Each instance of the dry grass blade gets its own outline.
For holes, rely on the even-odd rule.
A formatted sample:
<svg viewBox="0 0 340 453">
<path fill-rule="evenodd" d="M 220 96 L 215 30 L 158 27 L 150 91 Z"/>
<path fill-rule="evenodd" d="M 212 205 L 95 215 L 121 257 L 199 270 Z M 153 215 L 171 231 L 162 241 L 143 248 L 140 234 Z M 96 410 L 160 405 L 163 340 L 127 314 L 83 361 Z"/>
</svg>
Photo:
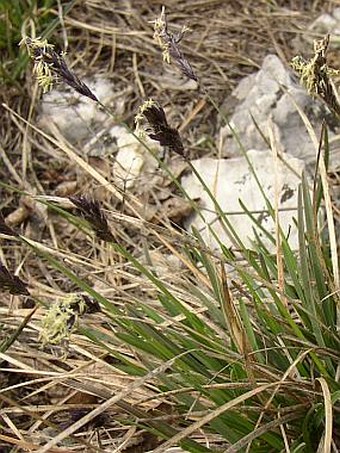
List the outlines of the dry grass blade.
<svg viewBox="0 0 340 453">
<path fill-rule="evenodd" d="M 12 437 L 6 435 L 0 434 L 0 439 L 9 444 L 14 446 L 14 445 L 23 449 L 23 451 L 35 451 L 38 447 L 38 445 Z M 59 448 L 52 448 L 48 451 L 51 453 L 70 453 L 70 450 L 61 448 L 57 447 Z"/>
<path fill-rule="evenodd" d="M 294 413 L 292 414 L 288 414 L 276 420 L 267 423 L 259 428 L 255 429 L 253 432 L 236 442 L 234 445 L 223 451 L 223 453 L 237 453 L 241 451 L 245 447 L 250 444 L 257 438 L 273 429 L 278 427 L 285 423 L 288 423 L 296 418 L 300 417 L 300 414 Z"/>
<path fill-rule="evenodd" d="M 242 355 L 246 356 L 250 353 L 251 349 L 250 345 L 247 338 L 246 333 L 242 325 L 241 319 L 228 286 L 228 282 L 226 273 L 224 265 L 222 263 L 221 268 L 221 282 L 223 294 L 223 298 L 222 311 L 226 322 L 229 327 L 230 334 L 233 340 L 237 346 L 238 350 Z"/>
<path fill-rule="evenodd" d="M 141 387 L 145 385 L 147 381 L 155 378 L 159 375 L 165 372 L 168 368 L 172 366 L 179 357 L 189 354 L 192 351 L 187 351 L 182 354 L 164 363 L 159 367 L 153 370 L 146 375 L 136 380 L 125 388 L 107 400 L 99 406 L 74 423 L 65 430 L 60 433 L 41 448 L 35 453 L 47 453 L 50 449 L 85 425 L 90 421 L 105 411 L 113 405 L 118 403 Z"/>
<path fill-rule="evenodd" d="M 275 189 L 274 210 L 276 251 L 276 257 L 278 273 L 278 284 L 280 291 L 284 292 L 284 269 L 282 249 L 282 242 L 280 222 L 279 205 L 279 171 L 278 166 L 279 162 L 279 158 L 282 154 L 278 148 L 279 140 L 275 133 L 274 125 L 271 119 L 268 122 L 268 132 L 270 144 L 270 147 L 273 153 L 275 176 Z M 284 297 L 282 300 L 286 308 L 288 305 L 287 299 Z"/>
<path fill-rule="evenodd" d="M 325 431 L 323 441 L 322 453 L 331 453 L 332 449 L 332 434 L 333 424 L 332 403 L 330 391 L 326 380 L 323 377 L 315 379 L 320 383 L 322 390 L 324 398 L 325 416 Z"/>
<path fill-rule="evenodd" d="M 165 442 L 155 449 L 154 449 L 153 453 L 163 453 L 165 449 L 170 447 L 174 445 L 178 445 L 182 439 L 189 437 L 192 434 L 217 417 L 227 411 L 234 408 L 245 401 L 277 385 L 277 383 L 271 383 L 262 385 L 255 389 L 248 392 L 220 406 L 216 409 L 212 410 L 209 414 L 204 416 L 200 419 L 189 426 Z"/>
<path fill-rule="evenodd" d="M 327 220 L 329 234 L 331 253 L 333 272 L 335 290 L 340 290 L 340 281 L 339 262 L 337 242 L 337 236 L 335 226 L 335 222 L 333 212 L 332 202 L 329 183 L 326 166 L 325 165 L 324 154 L 322 151 L 319 161 L 319 167 L 323 190 Z M 320 138 L 320 143 L 322 143 L 323 138 L 324 134 Z"/>
</svg>

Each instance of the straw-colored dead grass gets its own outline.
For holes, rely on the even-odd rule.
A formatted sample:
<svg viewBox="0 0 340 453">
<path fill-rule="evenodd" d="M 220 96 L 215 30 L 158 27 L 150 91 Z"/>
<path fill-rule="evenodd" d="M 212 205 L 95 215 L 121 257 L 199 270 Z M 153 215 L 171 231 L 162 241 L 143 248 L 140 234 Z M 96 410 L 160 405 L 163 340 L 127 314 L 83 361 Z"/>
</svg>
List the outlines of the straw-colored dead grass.
<svg viewBox="0 0 340 453">
<path fill-rule="evenodd" d="M 110 77 L 117 90 L 126 90 L 123 118 L 130 124 L 141 101 L 151 96 L 169 107 L 171 121 L 178 124 L 193 153 L 214 152 L 214 147 L 203 151 L 197 147 L 197 139 L 204 135 L 213 138 L 217 127 L 217 112 L 208 104 L 203 90 L 190 89 L 177 70 L 161 63 L 161 53 L 152 38 L 152 21 L 158 16 L 163 2 L 139 0 L 127 1 L 85 0 L 75 5 L 55 39 L 62 45 L 68 44 L 68 60 L 78 75 L 103 73 Z M 300 35 L 308 33 L 306 27 L 318 13 L 339 6 L 339 1 L 198 0 L 165 1 L 170 25 L 179 31 L 184 24 L 192 29 L 183 41 L 182 48 L 200 78 L 202 85 L 220 105 L 242 77 L 258 69 L 265 55 L 275 51 L 286 63 L 295 55 Z M 121 376 L 116 375 L 96 348 L 79 336 L 72 338 L 67 363 L 49 351 L 40 351 L 37 340 L 42 312 L 40 307 L 34 314 L 33 321 L 8 354 L 3 354 L 0 375 L 2 389 L 10 389 L 0 395 L 2 420 L 7 438 L 0 435 L 0 448 L 19 445 L 19 450 L 34 448 L 56 432 L 55 425 L 62 429 L 62 418 L 55 413 L 56 401 L 68 422 L 75 420 L 122 388 Z M 154 254 L 164 251 L 169 254 L 169 239 L 162 231 L 169 212 L 156 211 L 161 207 L 160 194 L 174 189 L 166 180 L 140 201 L 158 215 L 146 215 L 147 210 L 140 211 L 140 218 L 132 223 L 129 203 L 136 207 L 128 196 L 122 201 L 113 196 L 109 184 L 100 184 L 90 173 L 48 140 L 22 122 L 10 112 L 2 110 L 0 153 L 3 163 L 0 170 L 1 180 L 32 195 L 54 195 L 62 183 L 71 192 L 82 186 L 82 192 L 90 192 L 100 185 L 100 197 L 105 207 L 117 212 L 111 216 L 115 238 L 138 255 L 145 245 L 145 240 L 153 230 Z M 66 262 L 78 276 L 82 277 L 108 297 L 114 296 L 117 303 L 123 304 L 127 293 L 131 299 L 141 295 L 152 304 L 153 294 L 150 285 L 137 275 L 108 247 L 92 243 L 60 217 L 50 212 L 30 197 L 1 188 L 1 209 L 13 226 L 29 237 L 53 248 L 53 253 Z M 12 240 L 1 243 L 0 258 L 12 269 L 18 269 L 21 277 L 29 282 L 32 293 L 47 303 L 51 303 L 75 288 L 54 270 Z M 142 415 L 153 409 L 158 404 L 143 402 L 153 395 L 152 388 L 138 390 L 105 414 L 105 428 L 100 435 L 102 447 L 124 445 L 129 452 L 147 451 L 155 446 L 155 439 L 131 428 L 124 428 L 124 406 L 135 404 Z M 20 93 L 14 88 L 0 94 L 2 99 L 15 111 L 33 123 L 39 104 L 38 94 L 28 71 L 27 83 Z M 0 316 L 7 329 L 3 332 L 8 336 L 30 311 L 30 299 L 24 304 L 18 296 L 4 297 Z M 97 432 L 92 422 L 76 440 L 83 450 Z M 90 165 L 102 176 L 106 162 L 91 160 Z M 91 322 L 100 327 L 102 314 L 91 315 Z M 170 264 L 162 262 L 165 275 L 170 276 L 173 270 Z M 175 243 L 176 233 L 170 226 L 166 233 Z M 20 430 L 30 429 L 27 439 L 21 437 Z M 143 216 L 153 222 L 153 226 L 143 225 Z M 66 449 L 57 451 L 73 451 L 71 443 Z M 175 416 L 168 406 L 169 419 Z M 174 289 L 179 275 L 174 275 Z M 66 404 L 74 404 L 71 410 Z"/>
</svg>

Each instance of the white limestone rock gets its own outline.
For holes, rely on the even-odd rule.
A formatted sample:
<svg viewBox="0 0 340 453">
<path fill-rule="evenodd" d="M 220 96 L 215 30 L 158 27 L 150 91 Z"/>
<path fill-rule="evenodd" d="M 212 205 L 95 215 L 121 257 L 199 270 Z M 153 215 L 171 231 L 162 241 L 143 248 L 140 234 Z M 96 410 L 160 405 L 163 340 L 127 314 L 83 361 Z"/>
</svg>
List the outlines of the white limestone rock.
<svg viewBox="0 0 340 453">
<path fill-rule="evenodd" d="M 204 158 L 193 161 L 193 165 L 213 194 L 246 247 L 252 248 L 255 237 L 254 228 L 261 239 L 271 252 L 275 252 L 273 245 L 261 229 L 257 228 L 248 215 L 244 213 L 239 201 L 242 201 L 248 210 L 252 212 L 263 228 L 269 233 L 275 237 L 275 224 L 268 211 L 263 197 L 245 157 L 236 157 L 229 159 L 222 159 Z M 298 233 L 293 220 L 297 215 L 297 192 L 301 174 L 305 166 L 303 161 L 285 153 L 282 157 L 287 164 L 286 166 L 280 159 L 273 157 L 272 151 L 263 151 L 251 150 L 246 153 L 253 166 L 262 188 L 271 203 L 275 207 L 275 197 L 278 193 L 280 226 L 288 238 L 292 249 L 298 249 Z M 204 222 L 196 213 L 187 224 L 188 231 L 194 226 L 200 232 L 209 247 L 219 249 L 218 243 L 210 230 L 210 226 L 224 245 L 232 248 L 232 242 L 223 229 L 218 219 L 214 204 L 194 174 L 190 174 L 182 178 L 182 185 L 191 198 L 200 200 L 201 212 L 205 218 Z"/>
<path fill-rule="evenodd" d="M 315 35 L 317 34 L 320 36 L 330 34 L 331 42 L 331 47 L 334 49 L 340 49 L 340 8 L 335 8 L 332 12 L 328 13 L 324 13 L 315 19 L 315 21 L 310 24 L 309 29 L 310 33 L 304 33 L 301 37 L 306 41 L 312 44 Z"/>
<path fill-rule="evenodd" d="M 338 23 L 337 19 L 331 14 L 325 13 L 321 15 L 311 24 L 309 28 L 314 31 L 320 33 L 328 33 L 333 32 L 333 30 L 337 27 Z"/>
<path fill-rule="evenodd" d="M 231 95 L 239 102 L 230 119 L 230 123 L 245 150 L 252 149 L 266 149 L 268 145 L 259 131 L 266 136 L 267 126 L 269 117 L 277 129 L 282 148 L 288 153 L 295 157 L 303 159 L 307 164 L 314 164 L 316 155 L 316 151 L 306 128 L 297 110 L 295 102 L 304 112 L 308 112 L 316 133 L 320 130 L 322 113 L 325 109 L 318 101 L 309 96 L 294 78 L 292 72 L 287 69 L 276 55 L 269 55 L 264 60 L 260 71 L 243 79 Z M 220 132 L 220 138 L 222 145 L 222 155 L 230 157 L 242 155 L 239 145 L 233 136 L 231 129 L 228 125 L 222 128 Z"/>
<path fill-rule="evenodd" d="M 41 105 L 41 112 L 39 118 L 39 124 L 41 128 L 48 128 L 49 123 L 54 122 L 59 129 L 64 137 L 72 144 L 79 144 L 85 139 L 94 135 L 97 129 L 101 127 L 104 122 L 108 120 L 108 115 L 99 109 L 97 104 L 92 100 L 78 93 L 66 86 L 67 87 L 60 87 L 44 94 Z M 113 89 L 113 85 L 108 79 L 98 76 L 90 80 L 84 80 L 94 94 L 108 106 L 116 94 Z"/>
<path fill-rule="evenodd" d="M 115 140 L 118 151 L 115 157 L 115 161 L 113 167 L 113 174 L 116 185 L 124 189 L 132 188 L 138 182 L 143 184 L 144 188 L 152 179 L 151 175 L 155 175 L 158 165 L 156 159 L 150 153 L 144 145 L 131 133 L 122 126 L 115 126 L 108 132 Z M 151 150 L 156 153 L 160 153 L 160 147 L 156 142 L 146 138 L 144 141 Z"/>
<path fill-rule="evenodd" d="M 309 30 L 314 33 L 323 34 L 331 34 L 331 39 L 332 47 L 340 48 L 340 7 L 334 9 L 332 13 L 323 13 L 310 25 Z M 306 37 L 308 41 L 311 39 Z"/>
</svg>

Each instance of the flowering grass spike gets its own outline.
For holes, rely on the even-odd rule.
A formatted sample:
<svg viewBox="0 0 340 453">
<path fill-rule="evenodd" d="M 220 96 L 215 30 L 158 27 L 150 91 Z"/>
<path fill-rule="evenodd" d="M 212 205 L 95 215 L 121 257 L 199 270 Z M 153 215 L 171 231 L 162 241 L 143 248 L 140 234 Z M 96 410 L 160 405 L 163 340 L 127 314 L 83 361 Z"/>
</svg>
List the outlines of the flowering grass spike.
<svg viewBox="0 0 340 453">
<path fill-rule="evenodd" d="M 39 336 L 39 340 L 42 342 L 43 346 L 48 345 L 58 345 L 68 340 L 74 328 L 77 318 L 85 312 L 86 308 L 86 304 L 80 296 L 76 294 L 70 294 L 63 298 L 59 301 L 52 304 L 46 315 L 42 320 L 42 329 Z"/>
<path fill-rule="evenodd" d="M 169 126 L 164 110 L 157 102 L 152 99 L 149 99 L 140 106 L 138 113 L 135 118 L 137 129 L 137 131 L 143 130 L 143 122 L 145 118 L 148 124 L 145 128 L 146 132 L 151 139 L 159 142 L 161 146 L 185 157 L 185 150 L 178 130 Z"/>
<path fill-rule="evenodd" d="M 91 200 L 83 196 L 73 196 L 69 198 L 72 203 L 77 207 L 84 219 L 88 221 L 99 238 L 105 241 L 113 241 L 114 239 L 109 227 L 107 220 L 104 213 L 101 209 L 100 204 L 95 200 Z"/>
<path fill-rule="evenodd" d="M 68 67 L 64 59 L 64 54 L 55 52 L 53 45 L 49 44 L 47 41 L 40 38 L 32 38 L 26 37 L 18 44 L 20 45 L 24 43 L 26 46 L 29 54 L 34 62 L 34 73 L 36 74 L 38 83 L 42 88 L 44 93 L 45 93 L 51 90 L 56 82 L 62 81 L 79 93 L 97 102 L 97 98 L 85 83 L 80 80 Z"/>
<path fill-rule="evenodd" d="M 340 116 L 340 106 L 336 90 L 331 80 L 332 76 L 338 75 L 340 71 L 329 67 L 327 63 L 326 54 L 328 49 L 330 36 L 328 34 L 324 39 L 314 41 L 314 56 L 308 60 L 306 60 L 300 56 L 294 57 L 291 61 L 292 68 L 299 74 L 301 82 L 305 87 L 310 95 L 319 96 L 336 115 Z"/>
<path fill-rule="evenodd" d="M 9 292 L 14 295 L 23 295 L 27 296 L 30 294 L 27 288 L 27 284 L 23 281 L 17 276 L 13 274 L 0 262 L 0 290 L 10 291 Z"/>
<path fill-rule="evenodd" d="M 163 7 L 159 18 L 154 21 L 154 38 L 162 50 L 163 58 L 164 61 L 170 64 L 172 58 L 175 60 L 183 74 L 184 74 L 190 79 L 198 82 L 198 78 L 190 64 L 180 49 L 179 44 L 183 38 L 185 33 L 189 30 L 187 27 L 183 27 L 181 32 L 177 34 L 174 34 L 169 31 L 164 7 Z"/>
</svg>

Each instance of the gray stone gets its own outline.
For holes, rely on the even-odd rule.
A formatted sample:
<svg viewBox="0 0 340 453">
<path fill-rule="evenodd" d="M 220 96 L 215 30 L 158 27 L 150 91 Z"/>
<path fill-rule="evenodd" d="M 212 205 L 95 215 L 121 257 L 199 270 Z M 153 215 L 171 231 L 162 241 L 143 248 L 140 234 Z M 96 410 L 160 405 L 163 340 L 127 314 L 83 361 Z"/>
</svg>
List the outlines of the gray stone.
<svg viewBox="0 0 340 453">
<path fill-rule="evenodd" d="M 268 211 L 264 198 L 245 157 L 237 157 L 229 159 L 220 159 L 204 158 L 193 161 L 193 165 L 207 186 L 214 195 L 221 208 L 246 247 L 252 248 L 255 239 L 254 228 L 258 235 L 271 252 L 275 253 L 275 248 L 261 228 L 256 227 L 254 223 L 241 207 L 240 200 L 251 211 L 263 229 L 275 237 L 275 223 Z M 292 248 L 298 249 L 298 233 L 293 220 L 297 215 L 297 191 L 300 180 L 300 176 L 305 166 L 303 161 L 289 155 L 284 155 L 284 162 L 273 155 L 272 151 L 261 151 L 251 150 L 247 152 L 247 157 L 253 166 L 262 189 L 274 208 L 276 198 L 278 201 L 280 226 L 287 237 Z M 196 213 L 188 222 L 187 227 L 190 231 L 192 226 L 199 230 L 208 247 L 219 249 L 218 242 L 214 236 L 214 232 L 225 246 L 232 247 L 233 243 L 222 227 L 213 202 L 204 188 L 193 173 L 182 178 L 182 185 L 192 199 L 199 199 L 200 209 L 204 220 Z"/>
<path fill-rule="evenodd" d="M 267 127 L 269 118 L 277 126 L 279 137 L 283 150 L 295 157 L 304 159 L 309 164 L 315 162 L 316 150 L 297 109 L 296 104 L 305 112 L 309 111 L 313 112 L 312 125 L 317 134 L 320 129 L 322 112 L 326 109 L 321 103 L 310 96 L 299 84 L 295 79 L 291 71 L 286 68 L 277 56 L 269 55 L 265 59 L 259 72 L 244 79 L 234 91 L 233 95 L 239 102 L 230 119 L 230 125 L 238 136 L 244 149 L 263 149 L 268 148 L 268 143 L 264 140 L 263 136 L 267 137 Z M 226 157 L 240 156 L 242 152 L 229 125 L 222 127 L 220 134 L 220 138 L 222 145 L 222 155 Z"/>
<path fill-rule="evenodd" d="M 333 15 L 325 13 L 321 15 L 311 24 L 310 29 L 316 32 L 321 33 L 329 33 L 333 31 L 336 27 L 338 24 L 338 19 Z"/>
<path fill-rule="evenodd" d="M 161 147 L 157 142 L 153 141 L 147 137 L 143 138 L 143 143 L 139 140 L 131 133 L 121 126 L 118 125 L 111 128 L 109 132 L 112 137 L 114 137 L 118 150 L 113 167 L 113 173 L 116 185 L 121 188 L 130 189 L 137 184 L 141 185 L 144 189 L 150 185 L 154 185 L 158 166 L 156 159 L 148 152 L 148 148 L 155 154 L 161 153 Z"/>
<path fill-rule="evenodd" d="M 309 26 L 309 30 L 311 33 L 302 34 L 302 38 L 306 41 L 312 44 L 314 38 L 316 33 L 320 35 L 331 34 L 331 45 L 333 49 L 335 48 L 340 49 L 340 7 L 334 9 L 332 13 L 326 13 L 322 14 Z"/>
<path fill-rule="evenodd" d="M 55 123 L 60 130 L 62 134 L 70 143 L 74 144 L 81 143 L 83 140 L 93 136 L 108 118 L 108 114 L 100 110 L 95 102 L 66 87 L 59 87 L 59 89 L 55 89 L 48 93 L 44 94 L 41 106 L 41 112 L 39 118 L 39 126 L 47 129 L 50 122 Z M 116 96 L 113 90 L 113 84 L 108 80 L 99 76 L 93 79 L 84 81 L 99 99 L 104 99 L 106 104 L 110 105 L 110 101 Z"/>
<path fill-rule="evenodd" d="M 335 8 L 333 11 L 333 16 L 336 20 L 336 21 L 340 22 L 340 8 L 338 7 L 339 8 Z"/>
</svg>

